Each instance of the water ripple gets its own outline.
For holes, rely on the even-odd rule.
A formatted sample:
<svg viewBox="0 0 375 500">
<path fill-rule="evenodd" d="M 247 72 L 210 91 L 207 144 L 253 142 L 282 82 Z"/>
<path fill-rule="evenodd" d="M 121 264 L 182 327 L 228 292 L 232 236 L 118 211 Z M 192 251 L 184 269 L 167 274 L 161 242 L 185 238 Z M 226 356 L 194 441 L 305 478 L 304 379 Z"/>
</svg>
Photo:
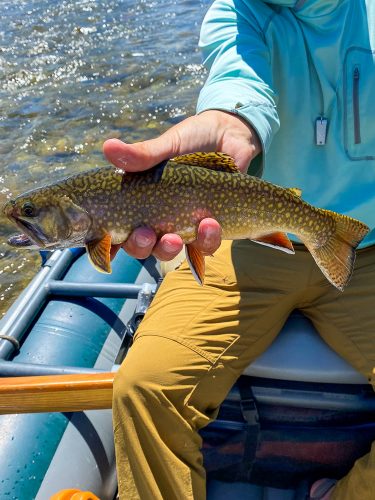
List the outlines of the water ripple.
<svg viewBox="0 0 375 500">
<path fill-rule="evenodd" d="M 0 24 L 0 129 L 2 140 L 0 144 L 0 203 L 17 193 L 44 183 L 53 178 L 87 168 L 106 164 L 101 152 L 102 142 L 109 137 L 119 137 L 129 141 L 145 140 L 159 134 L 172 124 L 193 113 L 198 92 L 205 78 L 197 48 L 199 27 L 210 0 L 17 0 L 3 0 Z M 38 269 L 38 254 L 25 250 L 16 250 L 7 246 L 6 239 L 14 230 L 10 223 L 2 218 L 0 248 L 0 312 L 4 310 Z"/>
</svg>

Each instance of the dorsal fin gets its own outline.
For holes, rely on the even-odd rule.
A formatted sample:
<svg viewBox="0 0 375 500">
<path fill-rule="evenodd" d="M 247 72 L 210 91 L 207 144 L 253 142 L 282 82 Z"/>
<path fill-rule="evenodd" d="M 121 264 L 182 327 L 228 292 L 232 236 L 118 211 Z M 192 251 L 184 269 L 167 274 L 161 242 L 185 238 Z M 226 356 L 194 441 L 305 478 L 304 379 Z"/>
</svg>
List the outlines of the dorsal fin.
<svg viewBox="0 0 375 500">
<path fill-rule="evenodd" d="M 295 195 L 295 196 L 300 197 L 301 197 L 302 193 L 302 190 L 298 188 L 287 188 L 288 190 L 289 191 Z"/>
<path fill-rule="evenodd" d="M 223 153 L 209 152 L 208 153 L 202 152 L 193 153 L 179 156 L 173 158 L 172 161 L 176 163 L 188 165 L 192 165 L 215 170 L 220 171 L 235 173 L 239 173 L 240 172 L 234 161 L 230 156 Z"/>
</svg>

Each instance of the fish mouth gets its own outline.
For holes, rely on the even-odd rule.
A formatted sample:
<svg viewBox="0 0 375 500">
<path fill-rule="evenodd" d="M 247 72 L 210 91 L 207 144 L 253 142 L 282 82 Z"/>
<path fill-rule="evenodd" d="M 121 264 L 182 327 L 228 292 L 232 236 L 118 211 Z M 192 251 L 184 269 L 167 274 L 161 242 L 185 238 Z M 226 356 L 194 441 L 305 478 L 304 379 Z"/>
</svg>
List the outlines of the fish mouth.
<svg viewBox="0 0 375 500">
<path fill-rule="evenodd" d="M 33 224 L 27 221 L 20 219 L 17 217 L 8 215 L 12 222 L 13 222 L 20 228 L 23 233 L 11 236 L 8 240 L 8 243 L 13 246 L 25 247 L 29 247 L 35 244 L 40 247 L 46 248 L 48 242 L 47 238 L 41 229 L 37 224 Z"/>
<path fill-rule="evenodd" d="M 31 249 L 37 249 L 40 247 L 34 243 L 26 234 L 22 233 L 18 233 L 11 236 L 7 239 L 8 244 L 14 247 L 21 247 Z"/>
</svg>

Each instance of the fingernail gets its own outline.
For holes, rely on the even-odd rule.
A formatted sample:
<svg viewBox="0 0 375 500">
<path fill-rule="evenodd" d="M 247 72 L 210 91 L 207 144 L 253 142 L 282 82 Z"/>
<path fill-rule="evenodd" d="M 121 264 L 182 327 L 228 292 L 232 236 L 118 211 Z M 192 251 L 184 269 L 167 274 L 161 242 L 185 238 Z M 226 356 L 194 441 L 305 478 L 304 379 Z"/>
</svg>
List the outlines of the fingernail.
<svg viewBox="0 0 375 500">
<path fill-rule="evenodd" d="M 207 227 L 206 229 L 205 227 L 204 238 L 204 243 L 210 243 L 214 240 L 216 241 L 218 236 L 218 232 L 217 228 L 215 228 Z"/>
<path fill-rule="evenodd" d="M 174 253 L 180 248 L 179 245 L 176 244 L 167 240 L 164 240 L 163 243 L 164 250 L 169 253 Z"/>
<path fill-rule="evenodd" d="M 152 239 L 149 237 L 141 234 L 137 234 L 135 238 L 136 245 L 143 248 L 150 246 L 152 243 Z"/>
<path fill-rule="evenodd" d="M 128 162 L 127 157 L 119 157 L 121 158 L 117 158 L 116 163 L 122 166 L 122 167 L 126 167 L 128 164 Z"/>
</svg>

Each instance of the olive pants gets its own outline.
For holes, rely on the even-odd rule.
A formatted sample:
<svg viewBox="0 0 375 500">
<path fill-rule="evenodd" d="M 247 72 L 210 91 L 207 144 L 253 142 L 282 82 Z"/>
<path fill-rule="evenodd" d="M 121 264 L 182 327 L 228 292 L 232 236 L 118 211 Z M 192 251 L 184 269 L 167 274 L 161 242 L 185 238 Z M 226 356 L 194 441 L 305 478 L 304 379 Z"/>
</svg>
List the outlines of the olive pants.
<svg viewBox="0 0 375 500">
<path fill-rule="evenodd" d="M 214 256 L 206 259 L 206 279 L 203 288 L 196 284 L 186 264 L 178 270 L 168 274 L 137 333 L 134 344 L 115 378 L 113 412 L 119 491 L 121 500 L 182 500 L 189 499 L 202 500 L 206 497 L 205 474 L 200 450 L 201 439 L 197 431 L 215 418 L 219 406 L 244 368 L 268 347 L 280 330 L 292 310 L 298 308 L 311 320 L 325 341 L 372 382 L 371 376 L 375 362 L 375 248 L 358 251 L 355 272 L 349 285 L 343 293 L 338 291 L 327 281 L 303 246 L 298 244 L 295 256 L 245 241 L 223 243 Z M 343 500 L 373 500 L 375 496 L 375 450 L 373 446 L 373 452 L 357 461 L 351 472 L 335 488 L 333 498 Z"/>
</svg>

